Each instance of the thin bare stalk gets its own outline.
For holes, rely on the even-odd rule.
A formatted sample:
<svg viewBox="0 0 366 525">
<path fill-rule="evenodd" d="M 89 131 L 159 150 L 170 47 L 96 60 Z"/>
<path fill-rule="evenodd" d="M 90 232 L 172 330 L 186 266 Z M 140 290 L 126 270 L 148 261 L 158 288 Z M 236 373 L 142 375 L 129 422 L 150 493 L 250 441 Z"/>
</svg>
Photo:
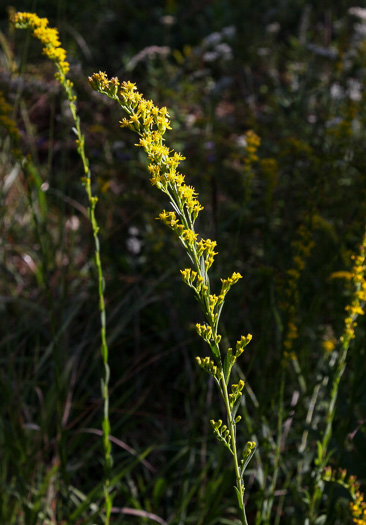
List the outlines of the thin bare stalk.
<svg viewBox="0 0 366 525">
<path fill-rule="evenodd" d="M 95 252 L 95 262 L 97 270 L 100 319 L 101 352 L 104 368 L 102 380 L 102 395 L 104 408 L 102 425 L 104 458 L 104 481 L 105 525 L 109 525 L 112 503 L 112 499 L 110 495 L 110 474 L 112 462 L 111 452 L 109 410 L 109 384 L 110 372 L 108 362 L 108 349 L 106 337 L 106 317 L 104 293 L 104 283 L 102 266 L 100 254 L 100 246 L 98 234 L 99 228 L 95 213 L 95 209 L 98 199 L 93 195 L 91 185 L 91 174 L 87 157 L 85 151 L 85 139 L 81 131 L 79 118 L 77 114 L 76 99 L 72 83 L 66 76 L 69 70 L 66 52 L 61 46 L 57 29 L 48 27 L 48 20 L 39 18 L 35 13 L 17 13 L 11 16 L 11 22 L 18 28 L 28 28 L 33 31 L 32 35 L 43 43 L 43 52 L 54 64 L 57 70 L 56 77 L 65 92 L 75 127 L 73 129 L 76 135 L 77 150 L 82 162 L 84 174 L 82 178 L 82 182 L 86 191 L 88 200 L 88 211 L 94 240 Z"/>
</svg>

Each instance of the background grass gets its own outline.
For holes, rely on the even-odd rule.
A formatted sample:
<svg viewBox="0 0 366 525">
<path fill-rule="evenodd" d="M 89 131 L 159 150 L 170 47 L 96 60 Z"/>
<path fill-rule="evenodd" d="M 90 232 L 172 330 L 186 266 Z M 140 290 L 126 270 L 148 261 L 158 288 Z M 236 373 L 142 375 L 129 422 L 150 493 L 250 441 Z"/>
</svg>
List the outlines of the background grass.
<svg viewBox="0 0 366 525">
<path fill-rule="evenodd" d="M 179 269 L 188 265 L 172 236 L 155 218 L 166 204 L 149 182 L 144 155 L 135 147 L 136 137 L 119 127 L 114 105 L 88 88 L 87 76 L 98 69 L 137 83 L 141 93 L 169 109 L 173 126 L 167 141 L 188 158 L 183 165 L 189 183 L 195 186 L 206 209 L 199 217 L 201 235 L 218 239 L 219 255 L 212 271 L 218 279 L 239 270 L 245 278 L 232 290 L 223 318 L 222 332 L 231 346 L 244 333 L 254 334 L 235 374 L 246 374 L 247 390 L 241 411 L 245 421 L 239 441 L 254 439 L 260 444 L 247 479 L 249 523 L 296 524 L 304 521 L 307 491 L 311 492 L 316 444 L 325 427 L 324 417 L 337 350 L 325 352 L 322 342 L 339 338 L 343 329 L 344 310 L 351 293 L 348 281 L 330 278 L 332 272 L 350 269 L 365 227 L 364 79 L 365 61 L 364 21 L 348 13 L 349 2 L 251 2 L 98 1 L 76 2 L 17 2 L 16 9 L 35 11 L 59 28 L 63 46 L 67 49 L 95 187 L 106 288 L 111 374 L 111 416 L 113 441 L 115 499 L 113 517 L 115 523 L 151 523 L 146 511 L 171 524 L 232 523 L 236 515 L 231 464 L 211 433 L 209 419 L 224 413 L 213 385 L 196 365 L 194 357 L 206 353 L 192 326 L 201 319 L 199 308 L 181 281 Z M 0 438 L 1 451 L 0 524 L 96 523 L 102 496 L 101 409 L 98 311 L 92 237 L 67 105 L 37 42 L 9 28 L 5 8 L 1 13 L 0 87 L 13 109 L 21 133 L 23 152 L 31 155 L 36 168 L 32 181 L 27 180 L 11 156 L 9 140 L 2 134 L 0 327 L 1 389 Z M 365 322 L 361 316 L 339 395 L 329 464 L 366 480 Z M 349 495 L 344 489 L 325 483 L 319 523 L 343 524 L 352 522 L 348 511 Z M 252 159 L 246 140 L 247 130 L 254 130 L 262 142 Z M 283 403 L 279 395 L 284 351 L 297 357 L 286 366 Z M 311 424 L 305 423 L 318 384 L 319 391 Z M 298 336 L 286 347 L 292 323 L 297 326 Z M 309 432 L 305 450 L 300 449 L 304 430 Z M 290 271 L 300 269 L 298 256 L 305 263 L 298 276 Z M 273 498 L 270 519 L 263 516 Z M 284 410 L 282 423 L 277 421 L 280 407 Z"/>
</svg>

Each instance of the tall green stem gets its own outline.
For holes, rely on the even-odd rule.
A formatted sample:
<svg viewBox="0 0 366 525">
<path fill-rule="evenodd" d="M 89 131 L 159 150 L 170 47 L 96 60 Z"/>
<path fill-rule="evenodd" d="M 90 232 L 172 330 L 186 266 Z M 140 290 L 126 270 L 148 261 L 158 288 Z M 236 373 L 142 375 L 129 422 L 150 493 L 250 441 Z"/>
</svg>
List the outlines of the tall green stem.
<svg viewBox="0 0 366 525">
<path fill-rule="evenodd" d="M 82 180 L 86 191 L 89 203 L 88 211 L 93 233 L 95 248 L 95 262 L 97 270 L 100 319 L 101 353 L 104 366 L 104 376 L 101 382 L 101 388 L 104 407 L 103 412 L 103 420 L 102 424 L 105 473 L 104 493 L 105 503 L 105 525 L 109 525 L 112 504 L 112 500 L 109 492 L 110 480 L 110 473 L 112 464 L 111 447 L 109 436 L 110 432 L 109 409 L 109 388 L 110 370 L 108 362 L 108 347 L 106 337 L 106 317 L 104 293 L 104 283 L 103 272 L 100 254 L 100 244 L 98 234 L 99 228 L 95 214 L 95 209 L 98 198 L 93 196 L 91 186 L 91 175 L 88 160 L 85 154 L 84 143 L 84 137 L 81 132 L 80 125 L 80 120 L 76 113 L 76 107 L 71 102 L 70 106 L 75 124 L 75 130 L 77 137 L 77 141 L 78 152 L 82 161 L 85 175 Z M 70 93 L 66 89 L 70 103 Z"/>
<path fill-rule="evenodd" d="M 104 525 L 109 525 L 112 504 L 112 500 L 109 493 L 110 473 L 112 463 L 111 450 L 111 444 L 109 438 L 110 431 L 109 412 L 109 393 L 108 389 L 110 373 L 108 363 L 108 348 L 106 338 L 106 321 L 103 274 L 100 253 L 100 245 L 98 235 L 99 228 L 95 214 L 95 208 L 98 198 L 92 195 L 91 182 L 91 176 L 88 160 L 85 153 L 84 144 L 85 140 L 80 128 L 80 120 L 77 114 L 76 102 L 77 98 L 73 90 L 73 84 L 66 76 L 69 70 L 66 51 L 62 48 L 57 29 L 48 27 L 49 21 L 45 18 L 41 19 L 35 13 L 16 13 L 11 16 L 11 22 L 18 28 L 29 28 L 33 31 L 32 35 L 43 43 L 43 52 L 55 65 L 57 69 L 56 77 L 66 94 L 69 106 L 75 126 L 73 130 L 76 136 L 77 151 L 82 161 L 84 174 L 82 181 L 86 191 L 89 204 L 88 209 L 95 245 L 95 261 L 97 269 L 100 318 L 101 351 L 104 367 L 104 372 L 102 380 L 102 395 L 104 406 L 104 412 L 102 425 L 105 473 L 104 484 L 105 516 Z"/>
<path fill-rule="evenodd" d="M 339 385 L 345 369 L 350 340 L 346 339 L 342 344 L 335 373 L 332 384 L 331 391 L 330 401 L 327 408 L 326 421 L 326 428 L 321 443 L 320 452 L 321 456 L 317 458 L 317 466 L 315 471 L 314 488 L 309 511 L 309 520 L 310 525 L 314 523 L 317 515 L 317 510 L 322 494 L 319 485 L 328 455 L 328 447 L 332 434 L 333 424 L 336 408 L 336 403 L 338 396 Z"/>
<path fill-rule="evenodd" d="M 248 525 L 245 509 L 244 502 L 244 489 L 245 491 L 244 483 L 241 478 L 238 459 L 236 444 L 236 438 L 235 421 L 233 421 L 232 411 L 229 400 L 226 382 L 225 382 L 224 377 L 221 381 L 221 386 L 226 409 L 228 418 L 230 433 L 231 437 L 232 451 L 234 461 L 234 465 L 236 480 L 237 487 L 241 500 L 239 504 L 241 515 L 242 525 Z"/>
</svg>

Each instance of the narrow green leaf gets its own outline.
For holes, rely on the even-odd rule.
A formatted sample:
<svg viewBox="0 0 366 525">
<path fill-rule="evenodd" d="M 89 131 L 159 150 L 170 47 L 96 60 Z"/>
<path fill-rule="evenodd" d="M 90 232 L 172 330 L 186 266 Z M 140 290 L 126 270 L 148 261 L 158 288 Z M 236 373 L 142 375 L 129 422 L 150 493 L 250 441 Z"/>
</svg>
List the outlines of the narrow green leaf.
<svg viewBox="0 0 366 525">
<path fill-rule="evenodd" d="M 224 303 L 226 302 L 224 301 L 223 301 L 218 310 L 217 315 L 218 315 L 216 323 L 217 325 L 218 326 L 220 318 Z"/>
<path fill-rule="evenodd" d="M 224 377 L 226 385 L 228 385 L 228 383 L 232 366 L 232 362 L 229 354 L 228 353 L 225 355 L 224 364 Z"/>
<path fill-rule="evenodd" d="M 239 396 L 239 397 L 236 401 L 233 407 L 232 414 L 232 419 L 235 420 L 235 419 L 238 409 L 240 405 L 241 397 L 243 396 Z"/>
<path fill-rule="evenodd" d="M 244 473 L 255 452 L 257 447 L 254 447 L 254 448 L 246 459 L 242 465 L 241 470 L 241 479 L 243 479 Z"/>
<path fill-rule="evenodd" d="M 243 510 L 243 504 L 242 497 L 237 487 L 235 485 L 234 488 L 235 489 L 238 501 L 239 508 L 242 510 Z"/>
</svg>

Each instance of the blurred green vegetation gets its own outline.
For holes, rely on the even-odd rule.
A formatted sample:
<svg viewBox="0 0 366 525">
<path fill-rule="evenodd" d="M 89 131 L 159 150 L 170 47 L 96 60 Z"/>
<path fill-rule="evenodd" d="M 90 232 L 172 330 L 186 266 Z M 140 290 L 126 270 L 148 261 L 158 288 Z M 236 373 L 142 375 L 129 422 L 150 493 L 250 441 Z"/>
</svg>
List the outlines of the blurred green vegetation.
<svg viewBox="0 0 366 525">
<path fill-rule="evenodd" d="M 202 316 L 178 271 L 188 265 L 171 234 L 155 219 L 166 204 L 149 182 L 143 153 L 135 147 L 136 137 L 120 127 L 114 105 L 88 88 L 87 76 L 98 69 L 136 83 L 145 97 L 169 108 L 173 129 L 167 136 L 168 145 L 183 153 L 186 180 L 196 188 L 205 207 L 198 220 L 201 234 L 217 240 L 219 254 L 212 270 L 217 280 L 239 270 L 245 278 L 231 290 L 222 321 L 222 331 L 229 347 L 244 333 L 254 334 L 235 372 L 246 379 L 241 440 L 255 439 L 260 446 L 246 479 L 249 524 L 293 525 L 304 522 L 307 496 L 312 490 L 316 443 L 325 428 L 324 418 L 340 335 L 351 291 L 348 280 L 330 278 L 334 272 L 350 270 L 365 228 L 366 206 L 365 105 L 366 10 L 350 11 L 350 2 L 248 1 L 65 1 L 16 1 L 16 10 L 36 12 L 58 28 L 69 58 L 95 189 L 105 281 L 111 373 L 111 412 L 115 490 L 113 523 L 235 524 L 233 474 L 225 450 L 217 445 L 208 421 L 222 412 L 214 386 L 196 365 L 194 357 L 206 352 L 193 328 Z M 101 409 L 98 307 L 91 231 L 68 107 L 37 42 L 9 27 L 5 5 L 0 12 L 0 89 L 11 106 L 21 134 L 24 153 L 31 155 L 37 171 L 30 185 L 12 156 L 8 137 L 1 133 L 0 340 L 1 377 L 0 440 L 0 523 L 21 525 L 101 523 L 98 508 L 102 501 Z M 365 320 L 361 316 L 340 388 L 329 465 L 355 475 L 362 484 L 366 479 L 366 439 Z M 350 498 L 346 490 L 326 482 L 318 523 L 341 525 L 353 522 L 348 510 Z M 286 377 L 283 404 L 280 395 L 280 374 Z M 309 424 L 305 423 L 313 402 L 316 408 Z M 280 405 L 284 411 L 282 425 L 277 425 Z M 305 448 L 301 448 L 305 430 L 309 432 Z M 271 517 L 263 518 L 271 500 Z"/>
</svg>

